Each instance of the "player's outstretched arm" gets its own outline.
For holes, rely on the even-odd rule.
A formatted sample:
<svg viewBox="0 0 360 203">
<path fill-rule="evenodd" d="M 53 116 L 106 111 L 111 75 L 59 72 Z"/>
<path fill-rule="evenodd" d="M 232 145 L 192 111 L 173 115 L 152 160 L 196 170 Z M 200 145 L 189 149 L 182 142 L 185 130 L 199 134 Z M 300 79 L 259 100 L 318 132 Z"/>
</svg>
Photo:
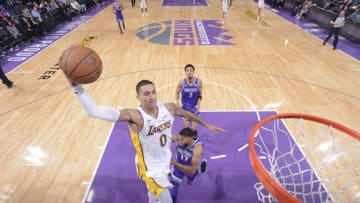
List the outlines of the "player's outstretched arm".
<svg viewBox="0 0 360 203">
<path fill-rule="evenodd" d="M 120 117 L 120 110 L 112 107 L 98 106 L 95 102 L 84 90 L 81 85 L 77 84 L 72 84 L 75 95 L 83 108 L 89 116 L 103 120 L 114 122 L 118 121 Z"/>
<path fill-rule="evenodd" d="M 132 123 L 138 126 L 136 127 L 140 129 L 142 128 L 141 118 L 142 119 L 140 115 L 136 109 L 116 109 L 116 108 L 97 105 L 93 99 L 85 92 L 81 85 L 79 85 L 73 84 L 73 89 L 76 96 L 81 105 L 86 112 L 89 116 L 103 120 L 114 122 L 127 122 L 130 124 Z"/>
<path fill-rule="evenodd" d="M 196 115 L 188 111 L 186 111 L 181 108 L 174 103 L 169 103 L 165 104 L 169 111 L 170 112 L 174 115 L 181 117 L 183 117 L 187 119 L 200 124 L 207 128 L 209 130 L 216 133 L 221 133 L 226 132 L 224 129 L 210 124 L 205 121 Z"/>
</svg>

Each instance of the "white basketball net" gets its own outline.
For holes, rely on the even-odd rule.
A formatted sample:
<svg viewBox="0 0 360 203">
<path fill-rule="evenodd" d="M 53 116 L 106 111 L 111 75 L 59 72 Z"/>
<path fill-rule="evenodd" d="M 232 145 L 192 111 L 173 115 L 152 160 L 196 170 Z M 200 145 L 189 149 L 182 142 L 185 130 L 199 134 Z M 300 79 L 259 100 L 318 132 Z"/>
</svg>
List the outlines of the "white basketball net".
<svg viewBox="0 0 360 203">
<path fill-rule="evenodd" d="M 291 194 L 304 202 L 323 203 L 334 202 L 338 203 L 346 202 L 351 203 L 360 202 L 360 142 L 346 134 L 325 124 L 320 123 L 298 118 L 300 119 L 276 119 L 261 127 L 258 131 L 255 137 L 255 147 L 258 158 L 271 177 Z M 253 185 L 257 192 L 258 199 L 262 202 L 268 203 L 277 202 L 266 190 L 260 182 Z"/>
</svg>

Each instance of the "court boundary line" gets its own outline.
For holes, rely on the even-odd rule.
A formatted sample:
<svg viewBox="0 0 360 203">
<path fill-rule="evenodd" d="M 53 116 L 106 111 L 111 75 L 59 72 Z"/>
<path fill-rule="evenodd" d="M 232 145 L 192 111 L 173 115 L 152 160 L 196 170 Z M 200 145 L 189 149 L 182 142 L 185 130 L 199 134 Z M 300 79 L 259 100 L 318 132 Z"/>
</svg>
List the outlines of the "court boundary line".
<svg viewBox="0 0 360 203">
<path fill-rule="evenodd" d="M 82 202 L 84 203 L 87 199 L 90 193 L 91 186 L 95 178 L 95 175 L 99 168 L 101 161 L 104 156 L 104 154 L 110 140 L 111 136 L 112 133 L 116 124 L 116 122 L 113 122 L 112 127 L 111 127 L 107 136 L 107 138 L 102 149 L 102 151 L 97 162 L 95 169 L 89 182 L 88 181 L 88 185 L 84 195 L 83 200 Z"/>
</svg>

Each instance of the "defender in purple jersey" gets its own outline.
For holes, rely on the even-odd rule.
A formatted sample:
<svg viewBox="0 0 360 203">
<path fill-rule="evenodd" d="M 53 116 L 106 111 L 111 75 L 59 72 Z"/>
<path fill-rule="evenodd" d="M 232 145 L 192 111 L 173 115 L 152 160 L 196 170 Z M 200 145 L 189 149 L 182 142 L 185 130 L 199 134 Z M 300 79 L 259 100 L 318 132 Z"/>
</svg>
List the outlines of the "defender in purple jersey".
<svg viewBox="0 0 360 203">
<path fill-rule="evenodd" d="M 190 64 L 187 64 L 184 68 L 186 76 L 186 77 L 178 82 L 176 90 L 176 97 L 177 105 L 181 106 L 180 105 L 180 94 L 181 96 L 181 105 L 184 110 L 189 111 L 195 114 L 199 115 L 200 109 L 200 104 L 202 97 L 202 80 L 199 78 L 194 76 L 195 69 L 194 65 Z M 184 119 L 184 127 L 189 127 L 195 131 L 197 130 L 197 124 L 193 123 L 188 120 Z"/>
<path fill-rule="evenodd" d="M 122 12 L 124 9 L 124 7 L 120 4 L 119 0 L 114 0 L 113 9 L 113 13 L 115 14 L 117 23 L 120 30 L 120 32 L 122 35 L 125 30 L 125 23 L 124 18 Z"/>
<path fill-rule="evenodd" d="M 203 145 L 201 141 L 197 137 L 195 132 L 190 128 L 183 128 L 179 133 L 179 135 L 173 135 L 172 138 L 176 143 L 175 160 L 171 160 L 172 167 L 171 172 L 171 182 L 173 186 L 170 190 L 171 196 L 174 203 L 176 203 L 178 190 L 181 182 L 185 177 L 187 184 L 191 185 L 202 172 L 203 174 L 206 170 L 207 163 L 205 159 L 201 160 L 203 152 Z"/>
</svg>

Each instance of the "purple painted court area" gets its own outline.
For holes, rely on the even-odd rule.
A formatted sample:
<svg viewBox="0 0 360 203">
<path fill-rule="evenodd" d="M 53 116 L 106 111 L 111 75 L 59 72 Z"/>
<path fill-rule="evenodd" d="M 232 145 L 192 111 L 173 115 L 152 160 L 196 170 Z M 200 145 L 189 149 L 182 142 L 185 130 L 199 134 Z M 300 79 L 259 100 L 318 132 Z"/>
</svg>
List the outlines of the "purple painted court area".
<svg viewBox="0 0 360 203">
<path fill-rule="evenodd" d="M 254 203 L 258 202 L 256 192 L 253 186 L 258 181 L 253 172 L 249 160 L 249 151 L 247 145 L 250 131 L 258 119 L 255 112 L 248 111 L 246 112 L 205 112 L 200 114 L 202 118 L 227 130 L 226 134 L 214 134 L 208 131 L 201 126 L 199 129 L 199 135 L 204 144 L 204 156 L 208 161 L 208 170 L 198 178 L 198 179 L 191 187 L 183 182 L 179 190 L 178 202 L 195 203 L 233 203 L 244 202 Z M 86 202 L 99 202 L 113 203 L 117 202 L 126 203 L 144 203 L 148 202 L 146 186 L 141 180 L 137 178 L 135 166 L 135 151 L 131 142 L 127 125 L 122 123 L 115 125 L 110 137 L 88 193 Z M 178 132 L 182 126 L 182 121 L 176 118 L 173 132 Z M 273 111 L 260 111 L 261 118 L 277 113 Z"/>
<path fill-rule="evenodd" d="M 163 0 L 162 2 L 162 6 L 206 6 L 208 5 L 206 1 L 207 0 Z"/>
</svg>

